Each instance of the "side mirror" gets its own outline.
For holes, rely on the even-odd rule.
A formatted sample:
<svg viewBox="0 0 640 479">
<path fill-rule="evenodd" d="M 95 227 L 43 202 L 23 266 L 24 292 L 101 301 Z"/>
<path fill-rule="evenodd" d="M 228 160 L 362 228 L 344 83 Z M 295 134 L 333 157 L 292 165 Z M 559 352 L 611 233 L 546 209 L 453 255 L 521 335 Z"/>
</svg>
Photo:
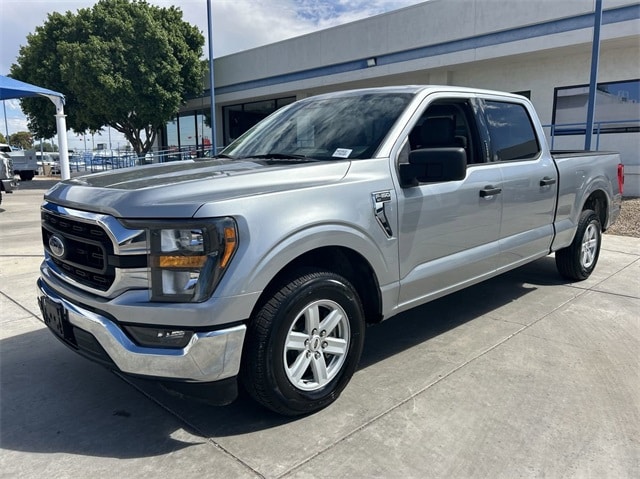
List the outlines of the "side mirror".
<svg viewBox="0 0 640 479">
<path fill-rule="evenodd" d="M 465 149 L 458 147 L 444 147 L 442 148 L 431 148 L 415 150 L 409 153 L 409 164 L 399 164 L 400 181 L 402 187 L 409 187 L 418 186 L 419 183 L 429 183 L 464 180 L 466 173 L 467 160 Z"/>
</svg>

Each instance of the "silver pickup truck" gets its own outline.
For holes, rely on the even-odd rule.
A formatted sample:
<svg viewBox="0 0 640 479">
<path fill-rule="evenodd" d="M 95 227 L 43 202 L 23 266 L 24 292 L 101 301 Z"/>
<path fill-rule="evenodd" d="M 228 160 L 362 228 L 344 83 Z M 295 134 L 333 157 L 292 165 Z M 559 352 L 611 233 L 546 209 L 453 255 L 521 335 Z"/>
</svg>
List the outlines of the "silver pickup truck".
<svg viewBox="0 0 640 479">
<path fill-rule="evenodd" d="M 294 415 L 317 411 L 336 399 L 356 370 L 363 346 L 366 326 L 555 252 L 559 274 L 571 280 L 587 279 L 597 264 L 602 233 L 619 215 L 624 174 L 617 153 L 550 152 L 534 109 L 528 99 L 512 94 L 442 86 L 403 86 L 341 92 L 307 98 L 277 111 L 232 143 L 215 158 L 145 166 L 75 178 L 59 183 L 47 192 L 41 211 L 44 255 L 38 287 L 43 320 L 61 341 L 82 355 L 127 374 L 158 380 L 176 391 L 223 404 L 236 398 L 239 383 L 261 404 L 281 414 Z"/>
</svg>

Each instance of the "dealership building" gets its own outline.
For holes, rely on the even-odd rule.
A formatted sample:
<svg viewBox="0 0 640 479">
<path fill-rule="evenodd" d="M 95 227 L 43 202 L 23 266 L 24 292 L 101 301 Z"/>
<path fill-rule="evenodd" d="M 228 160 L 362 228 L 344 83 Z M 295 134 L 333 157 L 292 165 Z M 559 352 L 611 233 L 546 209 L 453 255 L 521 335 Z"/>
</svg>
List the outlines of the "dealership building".
<svg viewBox="0 0 640 479">
<path fill-rule="evenodd" d="M 552 149 L 584 149 L 596 6 L 595 0 L 515 0 L 433 0 L 388 13 L 215 59 L 216 145 L 226 145 L 268 114 L 296 100 L 325 92 L 366 87 L 412 84 L 454 85 L 521 93 L 531 99 L 544 125 Z M 594 130 L 592 149 L 620 151 L 625 166 L 625 195 L 640 196 L 640 2 L 627 0 L 603 0 Z M 208 85 L 202 97 L 189 100 L 174 121 L 170 122 L 160 136 L 158 147 L 201 148 L 210 144 L 211 130 L 204 119 L 211 109 Z"/>
</svg>

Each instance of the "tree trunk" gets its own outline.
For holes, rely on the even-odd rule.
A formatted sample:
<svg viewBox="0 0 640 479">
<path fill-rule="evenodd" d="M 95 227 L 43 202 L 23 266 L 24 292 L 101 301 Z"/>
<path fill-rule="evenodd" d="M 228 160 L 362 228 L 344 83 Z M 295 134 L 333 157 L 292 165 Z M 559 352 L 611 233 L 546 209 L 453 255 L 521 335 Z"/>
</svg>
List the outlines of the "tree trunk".
<svg viewBox="0 0 640 479">
<path fill-rule="evenodd" d="M 128 140 L 135 152 L 138 158 L 137 163 L 139 165 L 145 164 L 146 156 L 152 147 L 156 137 L 158 128 L 150 125 L 140 129 L 134 127 L 130 124 L 116 124 L 111 126 L 118 131 L 124 134 L 125 138 Z M 143 130 L 145 134 L 145 138 L 143 141 L 141 133 Z"/>
</svg>

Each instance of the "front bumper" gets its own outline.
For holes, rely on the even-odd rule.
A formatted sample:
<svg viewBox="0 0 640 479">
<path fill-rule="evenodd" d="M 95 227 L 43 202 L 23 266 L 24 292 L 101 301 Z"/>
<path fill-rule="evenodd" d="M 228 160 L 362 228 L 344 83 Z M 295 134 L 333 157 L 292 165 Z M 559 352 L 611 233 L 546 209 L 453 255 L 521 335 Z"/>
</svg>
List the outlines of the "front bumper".
<svg viewBox="0 0 640 479">
<path fill-rule="evenodd" d="M 173 349 L 142 347 L 134 343 L 125 333 L 118 324 L 107 317 L 84 308 L 67 300 L 59 295 L 39 278 L 37 283 L 39 304 L 43 304 L 44 298 L 63 307 L 65 319 L 70 325 L 64 337 L 57 335 L 66 345 L 89 358 L 106 364 L 124 373 L 161 380 L 195 382 L 212 382 L 237 376 L 239 371 L 246 326 L 240 325 L 212 331 L 196 332 L 187 346 L 181 349 Z"/>
<path fill-rule="evenodd" d="M 12 179 L 3 179 L 1 180 L 3 189 L 6 193 L 11 193 L 18 188 L 18 183 L 16 180 Z"/>
</svg>

